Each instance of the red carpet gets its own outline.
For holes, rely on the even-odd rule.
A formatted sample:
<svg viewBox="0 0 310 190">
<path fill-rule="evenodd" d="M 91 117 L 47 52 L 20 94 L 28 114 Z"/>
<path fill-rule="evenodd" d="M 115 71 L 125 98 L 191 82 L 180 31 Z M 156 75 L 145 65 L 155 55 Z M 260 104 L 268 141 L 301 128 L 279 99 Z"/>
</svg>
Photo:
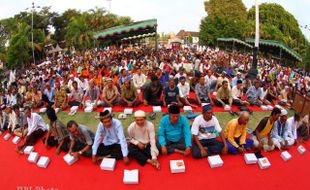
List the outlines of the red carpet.
<svg viewBox="0 0 310 190">
<path fill-rule="evenodd" d="M 16 153 L 16 146 L 12 142 L 12 136 L 9 141 L 3 141 L 3 134 L 0 137 L 0 164 L 1 178 L 0 189 L 10 190 L 11 189 L 20 189 L 17 187 L 40 190 L 47 189 L 51 190 L 76 189 L 113 189 L 117 190 L 130 189 L 148 189 L 152 190 L 167 189 L 208 189 L 212 188 L 219 189 L 266 189 L 270 190 L 279 189 L 283 190 L 290 189 L 309 189 L 309 168 L 310 151 L 309 149 L 310 141 L 303 145 L 308 150 L 304 155 L 300 155 L 297 151 L 297 146 L 291 147 L 289 151 L 292 155 L 292 159 L 287 162 L 283 161 L 280 156 L 280 151 L 275 151 L 271 153 L 262 153 L 268 158 L 271 163 L 271 168 L 264 170 L 260 170 L 258 165 L 246 165 L 241 155 L 234 156 L 230 155 L 221 156 L 225 164 L 220 168 L 211 169 L 206 159 L 194 160 L 191 156 L 187 157 L 176 154 L 165 157 L 158 157 L 162 167 L 159 172 L 149 165 L 143 167 L 139 166 L 135 160 L 131 160 L 129 165 L 125 166 L 122 161 L 118 161 L 114 171 L 101 171 L 99 165 L 92 164 L 91 159 L 81 158 L 77 163 L 72 166 L 68 166 L 63 160 L 64 153 L 57 157 L 53 155 L 55 149 L 46 150 L 40 141 L 35 147 L 35 151 L 39 152 L 39 155 L 50 156 L 51 162 L 47 169 L 38 168 L 35 164 L 32 164 L 27 161 L 27 155 L 20 155 Z M 139 185 L 124 185 L 122 181 L 124 169 L 139 169 Z M 186 173 L 174 174 L 170 174 L 169 163 L 169 159 L 184 159 L 186 167 Z"/>
</svg>

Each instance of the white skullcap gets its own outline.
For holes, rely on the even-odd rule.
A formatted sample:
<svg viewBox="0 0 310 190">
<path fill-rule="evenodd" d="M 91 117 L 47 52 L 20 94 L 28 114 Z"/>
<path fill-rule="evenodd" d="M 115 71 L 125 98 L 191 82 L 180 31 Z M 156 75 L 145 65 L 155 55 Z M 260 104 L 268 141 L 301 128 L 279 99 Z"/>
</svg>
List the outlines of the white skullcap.
<svg viewBox="0 0 310 190">
<path fill-rule="evenodd" d="M 284 116 L 288 114 L 289 113 L 285 110 L 287 109 L 282 109 L 281 112 L 280 116 Z"/>
<path fill-rule="evenodd" d="M 146 117 L 146 115 L 144 111 L 140 110 L 139 110 L 134 113 L 134 117 Z"/>
</svg>

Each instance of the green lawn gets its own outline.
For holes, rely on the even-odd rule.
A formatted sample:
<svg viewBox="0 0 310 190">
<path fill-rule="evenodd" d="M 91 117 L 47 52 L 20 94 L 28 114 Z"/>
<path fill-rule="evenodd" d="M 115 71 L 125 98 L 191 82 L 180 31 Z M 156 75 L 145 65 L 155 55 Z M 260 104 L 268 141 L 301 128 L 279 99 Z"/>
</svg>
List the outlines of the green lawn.
<svg viewBox="0 0 310 190">
<path fill-rule="evenodd" d="M 67 112 L 61 112 L 57 114 L 59 119 L 65 124 L 70 120 L 74 120 L 79 123 L 88 126 L 91 130 L 95 132 L 99 121 L 100 120 L 94 118 L 99 113 L 90 113 L 80 112 L 73 116 L 69 116 Z M 254 112 L 251 116 L 250 121 L 248 126 L 251 130 L 255 129 L 258 123 L 263 117 L 267 116 L 271 113 L 269 112 Z M 225 127 L 228 121 L 230 121 L 233 117 L 228 113 L 224 112 L 219 112 L 215 113 L 215 115 L 218 119 L 220 123 L 221 127 Z M 127 128 L 130 124 L 130 123 L 134 121 L 133 115 L 128 115 L 126 120 L 122 120 L 122 123 L 124 127 L 126 136 L 127 134 Z M 157 113 L 156 119 L 154 120 L 150 120 L 154 123 L 157 133 L 157 131 L 162 114 L 163 113 Z M 113 113 L 116 119 L 120 112 L 115 112 Z M 43 114 L 43 118 L 47 123 L 47 119 L 46 114 Z M 294 112 L 290 110 L 289 113 L 289 117 L 293 115 Z M 149 114 L 151 113 L 147 113 L 147 117 Z M 192 120 L 189 122 L 192 123 Z"/>
</svg>

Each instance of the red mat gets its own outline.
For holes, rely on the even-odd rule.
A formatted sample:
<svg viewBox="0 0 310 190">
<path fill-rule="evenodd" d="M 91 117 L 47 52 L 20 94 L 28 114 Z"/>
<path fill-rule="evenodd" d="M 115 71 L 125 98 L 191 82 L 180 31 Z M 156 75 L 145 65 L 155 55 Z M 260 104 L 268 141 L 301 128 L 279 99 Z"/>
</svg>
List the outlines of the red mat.
<svg viewBox="0 0 310 190">
<path fill-rule="evenodd" d="M 139 166 L 136 161 L 132 159 L 129 165 L 125 166 L 122 161 L 118 161 L 114 171 L 101 171 L 99 165 L 92 164 L 91 159 L 81 158 L 77 163 L 72 166 L 68 166 L 63 160 L 64 153 L 57 157 L 54 154 L 55 149 L 45 149 L 41 141 L 35 147 L 35 151 L 42 155 L 51 157 L 51 162 L 47 169 L 42 169 L 27 161 L 27 155 L 20 155 L 16 153 L 16 146 L 12 142 L 12 136 L 8 142 L 3 140 L 4 135 L 0 135 L 0 164 L 1 178 L 0 189 L 10 190 L 11 189 L 30 189 L 40 190 L 47 189 L 51 190 L 74 189 L 114 189 L 118 190 L 129 189 L 148 189 L 152 190 L 167 189 L 208 189 L 212 188 L 219 189 L 266 189 L 270 190 L 279 189 L 283 190 L 294 189 L 309 189 L 309 168 L 310 151 L 309 149 L 310 141 L 303 145 L 308 150 L 304 155 L 300 155 L 297 151 L 297 146 L 291 147 L 289 151 L 292 155 L 292 159 L 287 162 L 283 161 L 280 156 L 280 151 L 275 151 L 271 153 L 262 153 L 268 158 L 271 163 L 271 168 L 264 170 L 260 170 L 258 165 L 246 165 L 241 155 L 228 155 L 222 156 L 224 163 L 223 167 L 211 169 L 206 159 L 194 160 L 191 156 L 185 157 L 181 155 L 175 154 L 168 156 L 160 156 L 161 170 L 159 171 L 148 165 L 144 167 Z M 123 185 L 123 169 L 139 169 L 139 185 Z M 169 167 L 169 159 L 184 159 L 186 167 L 186 172 L 178 174 L 171 174 Z"/>
</svg>

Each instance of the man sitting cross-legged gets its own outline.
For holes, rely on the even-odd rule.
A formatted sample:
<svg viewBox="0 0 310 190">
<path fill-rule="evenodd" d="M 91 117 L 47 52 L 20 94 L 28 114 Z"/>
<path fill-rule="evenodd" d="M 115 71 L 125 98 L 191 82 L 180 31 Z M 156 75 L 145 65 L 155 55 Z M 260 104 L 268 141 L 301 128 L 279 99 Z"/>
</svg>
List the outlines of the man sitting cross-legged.
<svg viewBox="0 0 310 190">
<path fill-rule="evenodd" d="M 99 159 L 105 158 L 103 157 L 110 158 L 114 158 L 118 160 L 123 158 L 124 163 L 127 164 L 129 163 L 128 154 L 128 149 L 126 140 L 124 135 L 122 123 L 118 120 L 113 118 L 111 114 L 108 110 L 103 111 L 105 112 L 100 112 L 99 116 L 100 122 L 98 125 L 93 146 L 92 147 L 92 159 L 95 164 Z"/>
</svg>

